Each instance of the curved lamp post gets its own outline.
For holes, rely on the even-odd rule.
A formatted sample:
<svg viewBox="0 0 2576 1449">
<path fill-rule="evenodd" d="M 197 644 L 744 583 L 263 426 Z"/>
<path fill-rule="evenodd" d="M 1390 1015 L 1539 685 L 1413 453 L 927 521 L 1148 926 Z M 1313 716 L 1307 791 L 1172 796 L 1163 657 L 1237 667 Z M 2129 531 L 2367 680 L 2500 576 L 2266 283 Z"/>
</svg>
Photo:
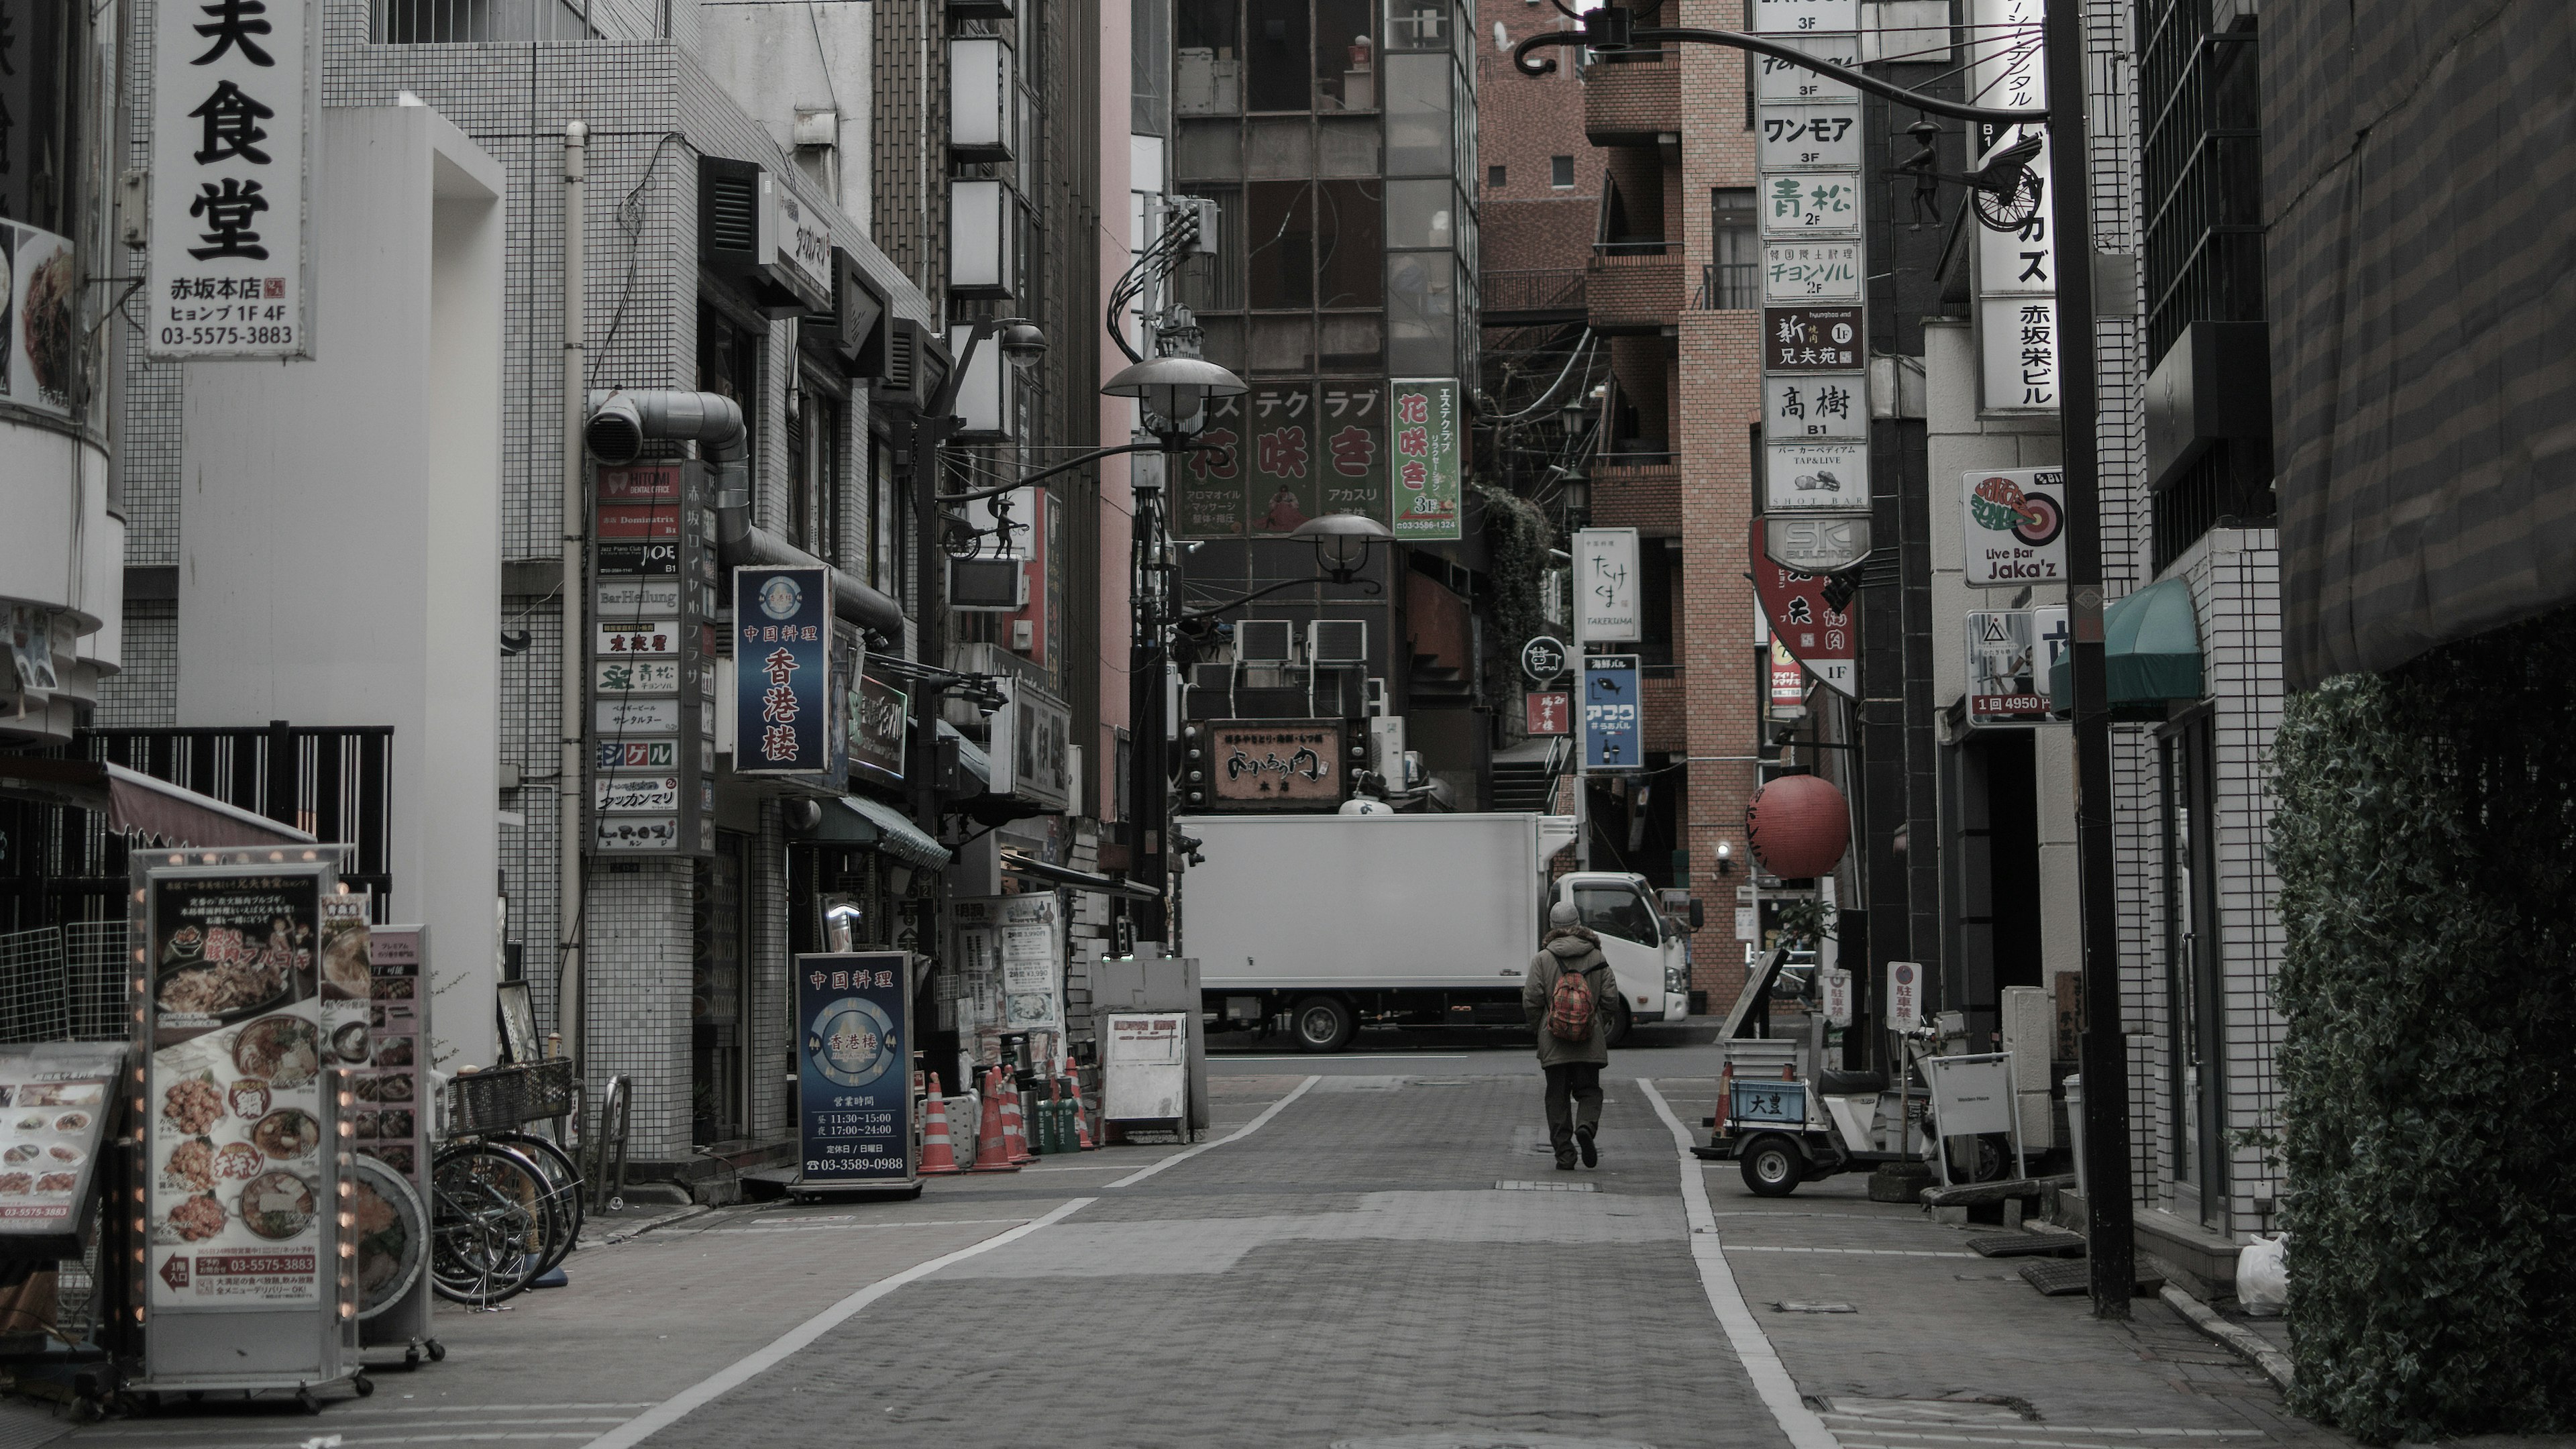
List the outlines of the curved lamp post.
<svg viewBox="0 0 2576 1449">
<path fill-rule="evenodd" d="M 2128 1319 L 2134 1260 L 2126 1053 L 2118 981 L 2118 946 L 2099 524 L 2096 366 L 2084 60 L 2082 0 L 2044 0 L 2042 31 L 2047 107 L 2005 110 L 1923 95 L 1866 73 L 1809 56 L 1783 38 L 1693 28 L 1637 27 L 1628 8 L 1609 4 L 1576 15 L 1554 0 L 1582 29 L 1534 34 L 1513 47 L 1513 64 L 1523 75 L 1546 76 L 1558 65 L 1537 51 L 1573 44 L 1607 52 L 1668 42 L 1719 45 L 1769 57 L 1923 113 L 2010 127 L 2044 121 L 2055 166 L 2047 200 L 2060 257 L 2055 295 L 2066 520 L 2077 812 L 2084 1027 L 2081 1055 L 2086 1091 L 2084 1132 L 2091 1297 L 2097 1317 Z M 1966 181 L 1984 194 L 2008 199 L 2020 191 L 2019 168 L 1997 168 Z"/>
</svg>

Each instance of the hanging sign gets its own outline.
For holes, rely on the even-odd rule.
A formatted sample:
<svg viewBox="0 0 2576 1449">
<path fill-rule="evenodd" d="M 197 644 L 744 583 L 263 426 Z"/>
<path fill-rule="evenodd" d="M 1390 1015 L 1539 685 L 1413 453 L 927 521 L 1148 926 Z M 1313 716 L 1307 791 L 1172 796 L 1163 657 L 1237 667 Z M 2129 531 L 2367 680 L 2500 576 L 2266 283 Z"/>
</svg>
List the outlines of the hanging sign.
<svg viewBox="0 0 2576 1449">
<path fill-rule="evenodd" d="M 2067 578 L 2063 473 L 2058 468 L 1993 471 L 1973 470 L 1962 474 L 1963 519 L 1965 534 L 1965 582 L 1972 587 L 2010 587 L 2061 582 Z"/>
<path fill-rule="evenodd" d="M 152 357 L 171 358 L 310 358 L 311 219 L 316 212 L 309 188 L 320 63 L 315 0 L 173 0 L 152 8 L 151 75 L 150 225 L 146 264 L 146 347 Z"/>
<path fill-rule="evenodd" d="M 1461 454 L 1458 382 L 1454 379 L 1391 380 L 1390 393 L 1393 531 L 1398 539 L 1408 541 L 1456 540 L 1462 536 Z"/>
<path fill-rule="evenodd" d="M 1571 694 L 1562 690 L 1526 692 L 1524 696 L 1524 733 L 1533 736 L 1563 736 L 1570 731 Z"/>
<path fill-rule="evenodd" d="M 1525 643 L 1520 656 L 1521 669 L 1533 685 L 1546 686 L 1561 678 L 1567 670 L 1568 658 L 1564 644 L 1555 638 L 1542 635 L 1533 637 Z"/>
<path fill-rule="evenodd" d="M 904 1187 L 914 1182 L 911 999 L 913 956 L 907 952 L 801 954 L 795 957 L 798 1038 L 800 1187 Z"/>
<path fill-rule="evenodd" d="M 1638 659 L 1633 655 L 1598 655 L 1583 661 L 1582 768 L 1585 772 L 1632 772 L 1642 767 L 1642 718 L 1639 699 Z"/>
<path fill-rule="evenodd" d="M 826 567 L 741 566 L 734 570 L 734 612 L 736 700 L 736 774 L 819 774 L 831 771 L 828 703 L 831 687 L 830 578 Z"/>
<path fill-rule="evenodd" d="M 1891 961 L 1887 963 L 1886 989 L 1883 995 L 1885 1028 L 1895 1031 L 1909 1031 L 1922 1025 L 1922 993 L 1924 972 L 1920 963 L 1905 961 Z"/>
<path fill-rule="evenodd" d="M 1827 577 L 1785 567 L 1764 555 L 1761 536 L 1772 521 L 1758 518 L 1752 522 L 1751 573 L 1771 637 L 1827 687 L 1854 698 L 1857 692 L 1857 626 L 1849 611 L 1831 607 L 1824 598 Z"/>
<path fill-rule="evenodd" d="M 862 676 L 850 701 L 849 758 L 853 779 L 869 779 L 884 784 L 901 784 L 905 775 L 905 745 L 911 708 L 908 695 L 870 676 Z"/>
<path fill-rule="evenodd" d="M 1833 573 L 1849 568 L 1867 556 L 1871 548 L 1871 521 L 1867 515 L 1817 514 L 1810 516 L 1768 517 L 1763 538 L 1763 556 L 1784 566 L 1809 573 Z"/>
<path fill-rule="evenodd" d="M 1589 528 L 1576 531 L 1574 542 L 1576 637 L 1584 643 L 1633 642 L 1640 638 L 1641 613 L 1639 597 L 1639 532 L 1633 528 Z"/>
<path fill-rule="evenodd" d="M 2071 641 L 2065 606 L 2054 606 L 2030 610 L 1968 611 L 1965 630 L 1968 652 L 1967 720 L 1971 725 L 2030 724 L 2051 718 L 2050 671 Z"/>
</svg>

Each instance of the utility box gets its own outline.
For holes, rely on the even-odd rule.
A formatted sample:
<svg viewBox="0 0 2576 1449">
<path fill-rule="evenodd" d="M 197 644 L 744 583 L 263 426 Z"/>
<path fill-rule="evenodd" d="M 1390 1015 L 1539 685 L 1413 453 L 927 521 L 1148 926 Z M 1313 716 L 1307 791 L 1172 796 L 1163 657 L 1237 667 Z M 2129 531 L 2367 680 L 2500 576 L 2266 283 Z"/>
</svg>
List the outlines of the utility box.
<svg viewBox="0 0 2576 1449">
<path fill-rule="evenodd" d="M 1091 964 L 1093 1009 L 1099 1022 L 1105 1073 L 1109 1059 L 1110 1023 L 1119 1014 L 1170 1013 L 1181 1019 L 1187 1093 L 1186 1112 L 1190 1128 L 1205 1128 L 1210 1124 L 1204 1027 L 1201 1017 L 1202 986 L 1200 964 L 1196 957 L 1102 957 Z M 1104 1106 L 1104 1116 L 1114 1120 L 1118 1114 Z"/>
<path fill-rule="evenodd" d="M 1187 1138 L 1194 1096 L 1190 1089 L 1192 1012 L 1117 1012 L 1106 1017 L 1100 1033 L 1103 1076 L 1102 1115 L 1104 1121 L 1123 1125 L 1170 1126 Z"/>
</svg>

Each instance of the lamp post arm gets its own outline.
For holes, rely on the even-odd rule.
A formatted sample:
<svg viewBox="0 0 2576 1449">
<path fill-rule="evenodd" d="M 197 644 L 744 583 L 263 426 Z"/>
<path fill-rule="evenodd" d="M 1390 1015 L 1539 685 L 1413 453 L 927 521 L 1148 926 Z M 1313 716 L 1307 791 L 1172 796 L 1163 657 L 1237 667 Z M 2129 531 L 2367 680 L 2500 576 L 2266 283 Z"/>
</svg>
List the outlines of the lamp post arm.
<svg viewBox="0 0 2576 1449">
<path fill-rule="evenodd" d="M 1027 323 L 1027 318 L 1013 316 L 980 319 L 976 322 L 951 371 L 923 414 L 926 419 L 947 419 L 953 415 L 957 396 L 978 347 L 1005 327 Z"/>
<path fill-rule="evenodd" d="M 1267 586 L 1235 599 L 1204 609 L 1182 611 L 1175 616 L 1174 623 L 1215 617 L 1227 611 L 1250 603 L 1267 595 L 1290 588 L 1329 583 L 1344 584 L 1355 581 L 1326 574 L 1303 579 L 1286 580 Z M 1383 593 L 1383 587 L 1374 579 L 1357 581 L 1367 594 Z"/>
<path fill-rule="evenodd" d="M 1166 445 L 1158 440 L 1105 447 L 1027 474 L 1014 481 L 968 492 L 937 495 L 937 501 L 944 504 L 978 501 L 1000 495 L 1111 456 L 1140 452 L 1166 451 Z M 1168 451 L 1231 451 L 1225 445 L 1193 441 L 1175 445 Z"/>
<path fill-rule="evenodd" d="M 1632 43 L 1640 45 L 1665 40 L 1726 46 L 1779 60 L 1914 109 L 1959 120 L 2009 125 L 2040 122 L 2048 117 L 2045 108 L 2002 110 L 1927 96 L 1848 67 L 1815 58 L 1781 41 L 1738 32 L 1689 28 L 1639 28 L 1630 32 Z M 1540 49 L 1588 44 L 1585 32 L 1574 30 L 1539 33 L 1525 38 L 1512 49 L 1512 62 L 1520 74 L 1536 77 L 1553 73 L 1558 68 L 1554 58 L 1534 55 Z"/>
</svg>

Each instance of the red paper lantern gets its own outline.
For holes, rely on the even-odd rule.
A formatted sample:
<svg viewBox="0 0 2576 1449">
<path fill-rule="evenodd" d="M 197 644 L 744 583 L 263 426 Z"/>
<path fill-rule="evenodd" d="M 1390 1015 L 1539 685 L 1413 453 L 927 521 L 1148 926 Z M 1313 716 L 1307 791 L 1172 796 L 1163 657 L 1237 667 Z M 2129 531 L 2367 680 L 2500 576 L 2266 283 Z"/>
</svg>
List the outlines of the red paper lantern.
<svg viewBox="0 0 2576 1449">
<path fill-rule="evenodd" d="M 1773 875 L 1783 879 L 1813 878 L 1831 872 L 1849 845 L 1849 813 L 1844 797 L 1832 783 L 1813 775 L 1792 775 L 1774 779 L 1757 790 L 1746 811 L 1747 840 L 1757 861 Z"/>
</svg>

